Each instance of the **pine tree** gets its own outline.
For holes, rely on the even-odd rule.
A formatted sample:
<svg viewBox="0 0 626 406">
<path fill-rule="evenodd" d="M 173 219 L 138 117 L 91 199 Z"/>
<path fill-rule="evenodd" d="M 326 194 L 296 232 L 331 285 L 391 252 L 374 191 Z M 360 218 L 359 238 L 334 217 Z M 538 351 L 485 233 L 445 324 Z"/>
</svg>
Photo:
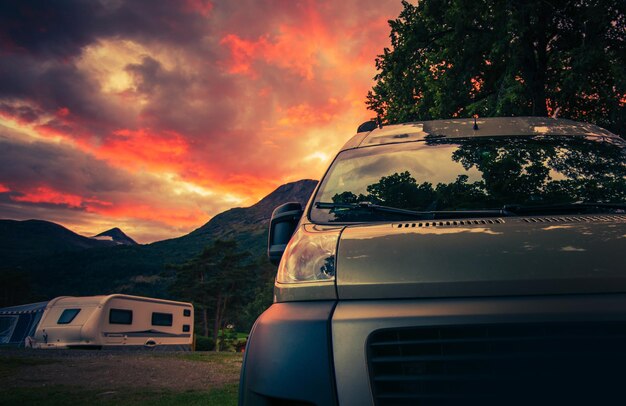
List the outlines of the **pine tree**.
<svg viewBox="0 0 626 406">
<path fill-rule="evenodd" d="M 180 265 L 174 265 L 170 266 L 176 273 L 174 281 L 170 287 L 171 293 L 181 300 L 187 300 L 192 302 L 201 315 L 201 323 L 204 335 L 209 336 L 210 329 L 217 349 L 219 349 L 218 342 L 219 332 L 223 327 L 224 319 L 230 305 L 245 302 L 244 295 L 250 289 L 249 285 L 254 282 L 255 278 L 247 261 L 249 256 L 249 252 L 239 252 L 236 241 L 217 240 L 204 249 L 200 255 Z M 210 316 L 212 312 L 212 323 L 210 323 Z"/>
</svg>

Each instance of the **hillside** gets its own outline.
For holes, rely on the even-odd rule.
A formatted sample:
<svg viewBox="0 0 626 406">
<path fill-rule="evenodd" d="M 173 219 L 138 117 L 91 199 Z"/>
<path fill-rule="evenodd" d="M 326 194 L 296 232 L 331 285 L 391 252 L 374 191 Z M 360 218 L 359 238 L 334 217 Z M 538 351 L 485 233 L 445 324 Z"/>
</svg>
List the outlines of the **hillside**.
<svg viewBox="0 0 626 406">
<path fill-rule="evenodd" d="M 109 247 L 116 244 L 112 241 L 96 240 L 79 235 L 64 227 L 55 223 L 41 220 L 28 220 L 24 221 L 6 220 L 0 220 L 0 256 L 2 260 L 1 267 L 8 267 L 19 266 L 26 258 L 41 257 L 66 252 L 81 251 L 87 249 L 101 247 Z"/>
<path fill-rule="evenodd" d="M 147 247 L 163 253 L 169 262 L 177 262 L 201 251 L 213 239 L 234 239 L 238 241 L 240 246 L 251 252 L 255 256 L 265 255 L 267 230 L 273 209 L 282 204 L 291 201 L 300 202 L 304 207 L 317 183 L 313 180 L 301 180 L 286 184 L 279 187 L 254 205 L 246 208 L 236 208 L 230 209 L 217 215 L 204 225 L 184 236 L 178 238 L 156 242 Z"/>
<path fill-rule="evenodd" d="M 58 242 L 50 234 L 24 231 L 19 237 L 21 249 L 16 251 L 11 262 L 2 260 L 0 272 L 18 272 L 29 277 L 34 299 L 45 299 L 60 295 L 80 295 L 103 294 L 114 292 L 167 297 L 166 287 L 169 282 L 166 265 L 183 262 L 195 256 L 214 239 L 236 239 L 242 249 L 248 250 L 255 259 L 265 255 L 267 229 L 273 208 L 288 201 L 298 201 L 305 205 L 317 182 L 312 180 L 302 180 L 281 186 L 254 205 L 246 208 L 233 208 L 217 215 L 208 222 L 187 235 L 146 245 L 130 245 L 98 240 L 80 236 L 54 223 L 44 222 L 65 231 Z M 12 238 L 1 232 L 0 243 L 8 244 Z M 69 238 L 70 233 L 79 238 Z M 70 245 L 67 240 L 76 241 Z"/>
</svg>

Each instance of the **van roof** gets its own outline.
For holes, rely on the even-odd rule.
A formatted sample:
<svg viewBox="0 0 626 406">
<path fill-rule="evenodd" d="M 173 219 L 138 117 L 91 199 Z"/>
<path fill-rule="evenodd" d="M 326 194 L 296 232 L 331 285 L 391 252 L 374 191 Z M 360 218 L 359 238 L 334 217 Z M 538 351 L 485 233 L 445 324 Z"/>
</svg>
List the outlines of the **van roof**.
<svg viewBox="0 0 626 406">
<path fill-rule="evenodd" d="M 545 135 L 607 137 L 620 137 L 596 125 L 564 119 L 555 119 L 547 117 L 501 117 L 497 118 L 480 118 L 476 119 L 477 130 L 474 130 L 474 118 L 412 122 L 386 126 L 362 133 L 358 133 L 345 144 L 342 150 L 375 145 L 424 140 L 430 138 L 452 138 L 490 136 L 518 136 Z"/>
</svg>

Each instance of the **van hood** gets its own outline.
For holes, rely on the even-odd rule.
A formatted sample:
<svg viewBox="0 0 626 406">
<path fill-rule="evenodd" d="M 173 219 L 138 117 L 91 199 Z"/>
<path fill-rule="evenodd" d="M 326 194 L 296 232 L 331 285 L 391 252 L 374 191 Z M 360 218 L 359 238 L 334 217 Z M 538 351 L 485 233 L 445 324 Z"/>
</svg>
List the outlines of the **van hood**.
<svg viewBox="0 0 626 406">
<path fill-rule="evenodd" d="M 354 299 L 488 296 L 626 292 L 626 215 L 601 215 L 568 217 L 486 219 L 347 226 L 341 234 L 337 252 L 337 290 L 339 299 Z"/>
</svg>

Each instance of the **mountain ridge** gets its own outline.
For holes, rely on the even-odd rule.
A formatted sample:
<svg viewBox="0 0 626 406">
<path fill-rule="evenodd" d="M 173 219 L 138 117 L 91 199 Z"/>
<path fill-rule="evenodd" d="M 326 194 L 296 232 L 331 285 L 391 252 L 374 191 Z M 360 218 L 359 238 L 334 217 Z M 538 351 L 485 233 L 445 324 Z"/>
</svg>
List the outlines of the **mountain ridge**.
<svg viewBox="0 0 626 406">
<path fill-rule="evenodd" d="M 305 179 L 280 186 L 252 206 L 233 208 L 220 213 L 198 228 L 183 236 L 146 244 L 128 245 L 81 236 L 57 224 L 38 220 L 32 220 L 54 225 L 77 236 L 78 240 L 87 244 L 89 249 L 83 248 L 44 250 L 36 253 L 36 246 L 47 245 L 42 241 L 31 245 L 31 251 L 17 251 L 12 261 L 1 261 L 0 266 L 0 276 L 3 271 L 18 271 L 27 274 L 32 282 L 33 300 L 43 300 L 62 295 L 89 295 L 115 293 L 126 293 L 169 298 L 167 287 L 172 274 L 167 264 L 183 263 L 197 255 L 215 239 L 235 239 L 240 248 L 251 253 L 251 258 L 260 260 L 265 257 L 268 225 L 273 209 L 284 202 L 297 201 L 305 206 L 318 181 Z M 2 224 L 0 220 L 0 256 L 4 257 L 2 241 L 11 239 L 2 230 Z"/>
<path fill-rule="evenodd" d="M 33 219 L 19 221 L 17 220 L 0 219 L 0 255 L 3 259 L 3 266 L 17 262 L 24 256 L 39 255 L 47 255 L 55 253 L 103 247 L 108 247 L 115 244 L 111 241 L 95 240 L 77 233 L 59 224 L 43 220 Z"/>
<path fill-rule="evenodd" d="M 139 245 L 136 241 L 123 232 L 119 227 L 115 227 L 100 233 L 90 238 L 97 239 L 101 237 L 108 237 L 113 242 L 118 244 L 133 245 Z"/>
</svg>

